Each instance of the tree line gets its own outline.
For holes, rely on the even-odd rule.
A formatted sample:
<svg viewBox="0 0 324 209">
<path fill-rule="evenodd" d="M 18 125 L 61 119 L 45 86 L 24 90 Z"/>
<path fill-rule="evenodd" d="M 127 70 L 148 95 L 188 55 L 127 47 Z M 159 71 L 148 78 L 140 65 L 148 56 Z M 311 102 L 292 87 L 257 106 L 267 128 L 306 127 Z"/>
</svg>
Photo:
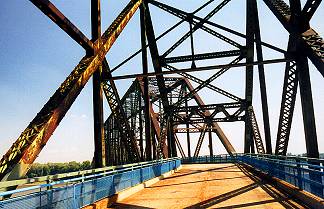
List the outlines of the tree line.
<svg viewBox="0 0 324 209">
<path fill-rule="evenodd" d="M 77 171 L 91 169 L 92 167 L 91 162 L 89 161 L 85 161 L 81 162 L 71 161 L 73 162 L 59 163 L 47 163 L 43 164 L 39 163 L 34 163 L 29 171 L 27 172 L 26 177 L 30 178 L 43 176 L 52 175 Z"/>
<path fill-rule="evenodd" d="M 81 162 L 71 161 L 73 162 L 59 163 L 48 163 L 44 164 L 38 163 L 34 163 L 31 168 L 26 175 L 26 177 L 30 178 L 57 174 L 78 171 L 90 169 L 92 168 L 91 162 L 89 161 L 85 161 Z M 305 154 L 298 154 L 297 156 L 306 157 L 308 155 L 304 153 Z M 324 159 L 324 153 L 320 153 L 320 159 Z M 287 153 L 287 156 L 296 156 L 290 153 Z"/>
</svg>

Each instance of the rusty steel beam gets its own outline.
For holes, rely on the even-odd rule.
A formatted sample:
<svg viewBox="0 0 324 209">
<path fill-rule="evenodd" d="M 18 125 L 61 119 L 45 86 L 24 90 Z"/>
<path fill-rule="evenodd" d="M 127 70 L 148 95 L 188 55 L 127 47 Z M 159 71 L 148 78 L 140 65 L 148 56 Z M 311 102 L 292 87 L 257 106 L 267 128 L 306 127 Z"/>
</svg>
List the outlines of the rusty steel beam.
<svg viewBox="0 0 324 209">
<path fill-rule="evenodd" d="M 191 18 L 190 14 L 187 13 L 175 8 L 165 4 L 152 0 L 150 0 L 150 3 L 168 12 L 173 15 L 185 20 L 190 20 L 189 22 L 195 26 L 188 32 L 183 36 L 165 52 L 161 57 L 165 57 L 169 54 L 188 38 L 196 31 L 200 28 L 222 40 L 236 47 L 241 48 L 241 45 L 221 34 L 203 25 L 203 21 L 196 22 L 196 21 Z M 207 20 L 211 18 L 225 6 L 231 0 L 224 0 L 207 15 L 203 20 Z"/>
<path fill-rule="evenodd" d="M 189 124 L 190 126 L 189 122 L 186 122 L 186 130 L 185 130 L 187 138 L 187 148 L 188 156 L 190 159 L 191 155 L 191 148 L 190 135 Z M 186 100 L 185 103 L 185 107 L 188 107 L 188 100 Z M 187 92 L 187 90 L 185 87 L 184 89 L 184 94 L 188 93 Z M 186 110 L 186 114 L 188 117 L 189 113 L 188 110 Z"/>
<path fill-rule="evenodd" d="M 179 141 L 179 140 L 176 134 L 174 134 L 174 136 L 175 142 L 182 157 L 183 158 L 185 158 L 186 157 L 183 149 L 180 142 Z"/>
<path fill-rule="evenodd" d="M 51 19 L 61 28 L 86 50 L 88 56 L 95 54 L 95 50 L 93 42 L 96 41 L 101 33 L 99 25 L 100 20 L 100 16 L 97 14 L 100 8 L 97 7 L 99 6 L 98 2 L 94 1 L 93 12 L 95 14 L 92 20 L 96 26 L 92 29 L 92 34 L 96 37 L 91 41 L 74 25 L 51 3 L 48 1 L 39 0 L 31 1 L 39 8 L 41 8 L 41 11 Z M 102 112 L 102 105 L 97 104 L 97 98 L 102 98 L 102 91 L 97 90 L 102 86 L 106 96 L 110 107 L 112 112 L 120 115 L 120 120 L 117 121 L 117 124 L 120 131 L 122 137 L 124 141 L 128 138 L 134 138 L 131 130 L 128 125 L 124 114 L 120 104 L 120 100 L 119 95 L 117 89 L 113 80 L 110 80 L 108 84 L 106 81 L 100 84 L 102 76 L 100 73 L 94 72 L 94 106 L 94 112 Z M 95 120 L 95 136 L 98 140 L 95 143 L 95 153 L 99 153 L 97 152 L 104 149 L 97 148 L 99 147 L 103 148 L 103 143 L 98 143 L 99 138 L 103 139 L 102 128 L 98 127 L 98 124 L 101 124 L 101 119 L 97 119 L 95 115 L 94 122 Z M 99 69 L 107 78 L 111 78 L 112 76 L 107 60 L 104 57 L 103 67 Z M 95 159 L 96 162 L 96 156 Z"/>
<path fill-rule="evenodd" d="M 85 49 L 88 50 L 92 50 L 94 47 L 93 43 L 71 22 L 48 0 L 29 0 L 37 7 L 54 22 L 63 30 L 73 39 L 78 43 Z"/>
<path fill-rule="evenodd" d="M 158 139 L 160 139 L 161 131 L 158 119 L 158 115 L 154 112 L 152 105 L 150 101 L 148 101 L 148 106 L 150 119 L 152 123 L 152 128 L 153 128 L 156 135 Z M 168 145 L 164 142 L 166 142 L 165 137 L 162 141 L 162 153 L 164 158 L 166 158 L 168 155 Z M 145 95 L 145 82 L 144 78 L 138 77 L 137 79 L 139 83 L 140 88 L 142 95 Z"/>
<path fill-rule="evenodd" d="M 155 34 L 151 17 L 149 8 L 148 3 L 144 1 L 143 5 L 144 9 L 144 13 L 145 27 L 147 39 L 152 60 L 153 67 L 155 72 L 160 74 L 156 75 L 157 83 L 161 97 L 162 105 L 163 103 L 163 108 L 165 112 L 168 112 L 169 108 L 169 104 L 166 91 L 165 92 L 166 88 L 162 71 L 162 67 L 159 58 L 159 53 L 156 41 Z M 166 125 L 169 117 L 167 114 L 164 114 L 162 118 L 161 124 L 160 127 L 161 132 L 160 137 L 162 138 L 158 138 L 158 144 L 157 148 L 159 153 L 157 154 L 164 155 L 162 153 L 164 149 L 163 146 L 165 143 L 164 135 L 166 135 L 167 131 L 167 127 L 163 127 L 163 125 Z"/>
<path fill-rule="evenodd" d="M 212 125 L 213 130 L 217 135 L 225 148 L 230 155 L 231 155 L 237 152 L 235 150 L 234 148 L 222 130 L 217 123 L 218 122 L 213 122 Z M 204 103 L 200 97 L 196 92 L 193 97 L 199 105 L 204 105 Z M 184 79 L 187 84 L 189 90 L 191 93 L 194 89 L 194 88 L 190 83 L 188 79 L 184 78 Z M 208 110 L 204 112 L 205 116 L 210 116 L 211 114 Z"/>
<path fill-rule="evenodd" d="M 205 124 L 204 123 L 203 130 L 200 135 L 195 149 L 194 156 L 194 157 L 198 157 L 201 147 L 203 141 L 205 136 L 205 134 L 207 130 L 207 125 Z"/>
<path fill-rule="evenodd" d="M 142 79 L 143 81 L 143 87 L 141 88 L 144 102 L 144 108 L 145 126 L 145 130 L 146 144 L 145 148 L 146 156 L 146 160 L 148 161 L 152 160 L 152 142 L 151 129 L 150 108 L 150 101 L 148 87 L 148 78 L 146 77 Z M 145 13 L 143 3 L 140 7 L 140 21 L 141 37 L 142 57 L 142 62 L 143 74 L 148 73 L 148 67 L 147 50 L 145 22 Z"/>
<path fill-rule="evenodd" d="M 98 68 L 104 60 L 105 55 L 109 50 L 119 35 L 125 27 L 141 3 L 143 1 L 140 0 L 136 1 L 131 1 L 124 9 L 117 18 L 103 34 L 100 41 L 95 42 L 97 52 L 94 56 L 88 57 L 84 56 L 72 72 L 57 90 L 20 136 L 3 157 L 0 162 L 0 180 L 10 180 L 19 178 L 24 175 L 28 170 L 57 127 L 91 76 Z"/>
</svg>

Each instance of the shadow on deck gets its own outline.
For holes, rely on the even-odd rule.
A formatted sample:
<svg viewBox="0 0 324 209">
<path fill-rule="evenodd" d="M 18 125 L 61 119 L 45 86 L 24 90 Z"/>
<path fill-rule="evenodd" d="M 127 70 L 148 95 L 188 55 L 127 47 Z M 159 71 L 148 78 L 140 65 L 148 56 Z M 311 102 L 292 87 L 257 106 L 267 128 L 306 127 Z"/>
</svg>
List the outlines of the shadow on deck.
<svg viewBox="0 0 324 209">
<path fill-rule="evenodd" d="M 224 209 L 249 207 L 260 208 L 287 208 L 291 209 L 300 208 L 308 208 L 290 197 L 290 196 L 279 191 L 265 181 L 254 175 L 241 165 L 227 164 L 220 164 L 208 165 L 204 165 L 184 165 L 182 169 L 173 175 L 133 195 L 128 198 L 113 205 L 111 208 L 136 208 L 140 209 L 151 208 L 220 208 Z"/>
</svg>

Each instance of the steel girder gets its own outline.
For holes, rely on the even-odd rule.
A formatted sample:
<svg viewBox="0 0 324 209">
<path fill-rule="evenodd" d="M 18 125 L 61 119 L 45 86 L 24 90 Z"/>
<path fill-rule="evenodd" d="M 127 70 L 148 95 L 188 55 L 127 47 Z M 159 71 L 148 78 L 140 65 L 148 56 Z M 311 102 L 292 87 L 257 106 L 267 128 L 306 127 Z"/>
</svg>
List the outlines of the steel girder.
<svg viewBox="0 0 324 209">
<path fill-rule="evenodd" d="M 194 153 L 194 157 L 198 157 L 201 147 L 202 143 L 206 133 L 207 129 L 207 124 L 204 124 L 203 129 L 202 127 L 202 131 L 199 137 L 196 148 Z"/>
<path fill-rule="evenodd" d="M 94 133 L 94 164 L 95 168 L 106 167 L 105 147 L 104 130 L 103 101 L 103 97 L 101 81 L 102 70 L 102 66 L 98 66 L 100 67 L 94 72 L 93 77 L 93 111 Z M 91 30 L 92 40 L 95 41 L 99 39 L 101 35 L 101 15 L 100 0 L 91 0 Z M 95 53 L 95 49 L 85 51 L 89 55 L 93 56 Z"/>
<path fill-rule="evenodd" d="M 206 87 L 218 93 L 223 95 L 236 101 L 241 101 L 242 99 L 224 90 L 213 85 L 207 82 Z M 190 74 L 183 72 L 179 72 L 178 74 L 184 77 L 201 85 L 205 82 L 204 81 Z M 168 65 L 166 65 L 165 68 L 171 71 L 176 71 L 177 69 L 175 67 Z"/>
<path fill-rule="evenodd" d="M 95 41 L 96 53 L 94 56 L 84 56 L 71 73 L 45 105 L 3 157 L 0 162 L 0 179 L 3 180 L 17 179 L 24 175 L 28 170 L 33 162 L 47 142 L 54 131 L 64 116 L 91 76 L 98 68 L 104 60 L 105 55 L 109 50 L 141 3 L 141 0 L 137 1 L 131 1 L 112 24 L 108 28 L 101 37 L 100 41 Z"/>
<path fill-rule="evenodd" d="M 158 144 L 160 139 L 162 139 L 163 147 L 162 153 L 164 157 L 170 156 L 169 152 L 175 152 L 175 147 L 172 148 L 172 140 L 179 150 L 181 155 L 184 154 L 182 147 L 177 136 L 173 136 L 174 139 L 169 140 L 168 138 L 170 134 L 175 135 L 178 124 L 184 124 L 187 122 L 191 125 L 197 125 L 196 129 L 200 132 L 203 132 L 205 125 L 202 127 L 198 124 L 210 124 L 207 129 L 218 134 L 219 136 L 223 137 L 222 140 L 232 155 L 235 151 L 215 121 L 220 121 L 219 119 L 215 118 L 217 113 L 222 112 L 229 117 L 221 121 L 226 121 L 240 121 L 234 118 L 243 118 L 245 117 L 240 115 L 244 109 L 243 104 L 238 102 L 225 104 L 211 105 L 205 105 L 197 94 L 194 97 L 198 105 L 196 106 L 179 107 L 178 109 L 174 109 L 173 114 L 168 118 L 173 118 L 174 122 L 170 122 L 166 125 L 165 136 L 161 137 L 161 126 L 163 126 L 163 110 L 160 105 L 162 98 L 159 92 L 158 83 L 156 78 L 148 78 L 150 101 L 149 106 L 150 118 L 155 135 L 153 144 Z M 131 121 L 137 121 L 131 128 L 140 132 L 139 128 L 145 128 L 146 123 L 142 117 L 142 125 L 139 124 L 140 113 L 145 109 L 144 103 L 135 100 L 141 100 L 144 93 L 144 85 L 143 78 L 137 78 L 125 94 L 121 101 L 122 106 L 126 114 L 127 119 L 132 125 Z M 127 151 L 122 143 L 122 140 L 118 139 L 119 136 L 117 126 L 112 126 L 109 124 L 116 124 L 116 120 L 112 114 L 105 123 L 107 150 L 107 161 L 112 165 L 117 163 L 122 164 L 128 162 Z M 192 90 L 192 87 L 187 79 L 178 77 L 164 77 L 164 82 L 166 86 L 168 101 L 170 105 L 175 103 L 180 100 L 186 95 L 185 92 Z M 116 149 L 115 154 L 109 147 L 109 145 L 114 146 L 120 145 L 121 149 Z M 238 109 L 233 114 L 229 114 L 226 110 L 226 108 L 234 108 Z M 140 145 L 140 135 L 136 134 L 136 140 Z M 194 118 L 196 112 L 199 112 L 200 119 Z M 179 92 L 177 97 L 174 97 L 174 92 Z M 143 106 L 134 106 L 131 104 L 140 104 Z M 154 110 L 154 107 L 159 107 L 158 111 Z M 142 96 L 133 96 L 141 93 Z M 146 141 L 146 136 L 142 138 Z M 182 116 L 183 113 L 188 116 Z M 208 112 L 212 109 L 212 113 Z M 158 152 L 154 154 L 158 156 Z M 117 156 L 120 154 L 124 156 Z"/>
<path fill-rule="evenodd" d="M 179 140 L 176 134 L 174 134 L 175 141 L 180 153 L 183 159 L 184 158 L 186 157 L 180 142 L 179 141 Z"/>
<path fill-rule="evenodd" d="M 250 122 L 252 126 L 253 137 L 258 154 L 265 154 L 265 151 L 261 136 L 258 125 L 254 111 L 252 106 L 251 105 L 248 109 L 248 117 Z"/>
<path fill-rule="evenodd" d="M 240 121 L 244 120 L 245 117 L 241 115 L 244 109 L 245 104 L 244 103 L 240 103 L 236 102 L 238 103 L 227 103 L 221 104 L 205 105 L 201 105 L 184 107 L 180 107 L 174 110 L 174 113 L 176 113 L 181 117 L 179 117 L 175 120 L 175 124 L 182 124 L 186 121 L 192 123 L 190 124 L 199 123 L 205 123 L 210 124 L 213 122 L 229 122 Z M 234 109 L 233 108 L 237 110 L 232 114 L 231 114 L 225 109 Z M 218 113 L 222 113 L 225 117 L 216 118 L 218 117 L 216 117 Z M 207 116 L 204 114 L 207 110 L 212 112 L 211 113 L 211 114 Z"/>
<path fill-rule="evenodd" d="M 237 152 L 235 150 L 234 148 L 222 130 L 217 123 L 218 122 L 212 122 L 213 131 L 215 132 L 225 148 L 227 152 L 231 155 Z M 194 99 L 200 107 L 201 106 L 205 104 L 197 93 L 194 93 L 193 96 Z M 189 79 L 183 79 L 186 81 L 188 88 L 190 92 L 194 92 L 194 88 L 193 87 L 188 80 Z M 204 115 L 208 117 L 208 116 L 212 115 L 211 114 L 208 110 L 204 112 Z M 187 93 L 186 96 L 188 95 Z"/>
<path fill-rule="evenodd" d="M 187 33 L 181 38 L 161 56 L 165 57 L 169 54 L 182 43 L 188 38 L 189 38 L 191 34 L 200 28 L 205 31 L 222 40 L 238 48 L 242 48 L 242 46 L 234 41 L 211 29 L 203 25 L 203 21 L 209 20 L 212 17 L 226 5 L 231 0 L 225 0 L 222 2 L 213 10 L 202 20 L 198 22 L 197 22 L 191 18 L 190 19 L 190 14 L 187 13 L 180 10 L 167 5 L 153 0 L 150 0 L 150 3 L 174 15 L 184 20 L 187 20 L 191 22 L 194 26 L 191 31 Z"/>
<path fill-rule="evenodd" d="M 282 0 L 263 0 L 277 18 L 290 34 L 295 33 L 296 31 L 300 32 L 297 34 L 301 39 L 301 45 L 306 53 L 308 58 L 312 61 L 324 78 L 324 41 L 315 30 L 309 27 L 309 21 L 312 16 L 319 5 L 321 1 L 315 0 L 317 1 L 309 1 L 304 7 L 300 21 L 302 21 L 306 24 L 302 28 L 298 28 L 290 21 L 291 13 L 290 7 Z"/>
<path fill-rule="evenodd" d="M 94 44 L 84 36 L 82 32 L 67 19 L 56 7 L 47 0 L 33 0 L 32 3 L 39 8 L 61 28 L 86 50 L 87 54 L 93 55 L 95 50 Z M 133 134 L 128 125 L 125 121 L 124 117 L 125 117 L 120 105 L 119 96 L 117 89 L 113 80 L 111 80 L 102 82 L 102 87 L 108 100 L 108 103 L 111 109 L 115 114 L 120 116 L 120 120 L 118 123 L 118 127 L 122 132 L 122 136 L 126 142 L 129 138 L 133 142 L 133 146 L 130 147 L 135 147 L 134 139 Z M 95 3 L 92 7 L 94 15 L 92 16 L 94 24 L 92 33 L 96 36 L 93 38 L 95 42 L 99 34 L 101 34 L 98 19 L 100 19 L 98 10 L 100 10 L 100 3 L 97 1 L 91 1 Z M 100 139 L 103 138 L 102 127 L 95 131 L 95 135 L 99 133 L 99 137 L 95 137 L 95 153 L 98 153 L 98 151 L 103 152 L 104 148 L 101 148 L 105 145 L 103 144 Z M 110 78 L 112 77 L 110 69 L 107 61 L 104 57 L 104 61 L 102 66 L 105 77 Z M 97 77 L 94 82 L 94 104 L 96 104 L 95 94 L 100 98 L 102 97 L 100 92 L 98 88 L 99 86 L 98 81 L 97 83 L 99 74 L 93 77 Z M 104 159 L 104 152 L 101 157 L 95 156 L 95 165 L 98 166 L 103 163 L 96 163 L 96 159 Z M 102 109 L 102 105 L 97 104 L 98 108 Z M 102 111 L 100 111 L 101 113 L 96 113 L 101 117 L 102 117 Z M 103 118 L 97 120 L 100 122 Z M 136 148 L 134 152 L 137 152 Z M 132 159 L 138 159 L 137 157 Z M 93 17 L 97 15 L 97 17 Z"/>
<path fill-rule="evenodd" d="M 244 53 L 242 50 L 232 50 L 230 51 L 226 51 L 209 53 L 199 54 L 190 55 L 180 56 L 174 57 L 160 58 L 163 65 L 164 66 L 167 64 L 171 63 L 175 63 L 191 61 L 200 60 L 212 59 L 219 58 L 227 57 L 238 56 Z"/>
<path fill-rule="evenodd" d="M 306 2 L 304 9 L 301 9 L 300 1 L 294 1 L 290 0 L 290 7 L 283 2 L 279 1 L 275 5 L 273 1 L 266 2 L 270 8 L 290 34 L 288 49 L 290 56 L 294 57 L 294 62 L 286 65 L 286 69 L 284 85 L 277 137 L 276 154 L 282 155 L 286 155 L 294 108 L 296 97 L 298 82 L 301 84 L 300 87 L 304 125 L 306 144 L 307 155 L 310 157 L 319 157 L 316 129 L 314 114 L 313 102 L 311 90 L 307 57 L 307 55 L 323 76 L 324 76 L 324 42 L 313 29 L 309 28 L 309 22 L 310 18 L 320 3 L 319 1 Z M 311 37 L 315 37 L 316 41 L 310 41 Z M 284 11 L 277 11 L 281 8 Z"/>
<path fill-rule="evenodd" d="M 263 65 L 267 64 L 267 65 L 271 64 L 280 63 L 285 63 L 293 60 L 289 58 L 280 58 L 278 59 L 273 59 L 269 60 L 259 61 L 248 63 L 239 63 L 239 60 L 238 62 L 234 64 L 233 62 L 229 64 L 212 65 L 208 66 L 199 67 L 193 68 L 184 68 L 176 70 L 168 71 L 163 71 L 158 73 L 154 72 L 150 72 L 145 74 L 140 73 L 138 74 L 131 74 L 115 76 L 110 80 L 119 80 L 141 77 L 147 77 L 161 75 L 167 75 L 188 72 L 195 72 L 213 70 L 228 68 L 233 68 L 250 66 L 259 65 Z M 110 79 L 108 79 L 104 77 L 103 80 L 108 80 Z"/>
<path fill-rule="evenodd" d="M 139 128 L 146 128 L 147 124 L 144 117 L 139 122 L 139 117 L 141 117 L 141 112 L 146 108 L 144 102 L 138 102 L 143 100 L 144 92 L 144 83 L 143 78 L 139 78 L 134 81 L 130 88 L 127 91 L 124 96 L 120 101 L 127 118 L 128 123 L 132 124 L 131 127 L 132 130 L 137 130 L 141 132 Z M 148 87 L 149 94 L 151 98 L 149 102 L 148 107 L 150 115 L 150 121 L 155 134 L 157 139 L 166 139 L 166 134 L 163 138 L 160 136 L 161 132 L 161 117 L 159 117 L 160 114 L 154 112 L 152 103 L 156 102 L 160 102 L 155 98 L 159 97 L 158 93 L 158 89 L 154 89 L 158 86 L 156 79 L 153 78 L 148 80 L 150 85 Z M 105 129 L 108 134 L 106 140 L 108 145 L 117 140 L 120 140 L 119 145 L 123 141 L 120 139 L 116 139 L 113 134 L 117 131 L 114 129 L 110 129 L 109 123 L 107 120 Z M 111 165 L 122 164 L 129 162 L 129 158 L 122 158 L 117 155 L 121 154 L 128 156 L 128 153 L 118 151 L 117 149 L 115 153 L 110 152 L 108 153 L 112 155 L 111 158 L 116 159 L 123 159 L 123 161 L 111 162 L 110 161 Z M 170 143 L 166 144 L 166 140 L 162 140 L 162 151 L 163 157 L 167 157 L 169 144 Z M 178 78 L 165 78 L 166 83 L 170 84 L 167 87 L 171 86 L 179 80 L 182 80 Z M 108 118 L 114 121 L 114 123 L 119 120 L 113 115 Z M 139 141 L 140 145 L 140 135 L 136 134 L 136 141 Z M 133 104 L 140 104 L 143 106 L 138 106 Z M 142 138 L 148 140 L 146 136 Z M 111 156 L 107 156 L 108 160 Z M 153 143 L 154 145 L 155 141 L 154 139 Z M 149 153 L 146 153 L 146 157 Z M 157 152 L 153 154 L 158 154 Z M 158 99 L 161 100 L 161 98 Z M 167 133 L 167 131 L 164 132 Z M 125 146 L 126 145 L 120 145 Z"/>
</svg>

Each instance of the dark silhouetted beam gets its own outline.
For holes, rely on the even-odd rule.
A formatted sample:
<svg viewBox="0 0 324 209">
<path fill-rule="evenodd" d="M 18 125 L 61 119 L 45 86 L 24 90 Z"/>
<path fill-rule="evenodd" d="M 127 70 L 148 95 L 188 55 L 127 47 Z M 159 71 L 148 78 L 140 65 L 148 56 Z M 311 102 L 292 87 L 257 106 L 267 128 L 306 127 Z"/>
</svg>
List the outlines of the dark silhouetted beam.
<svg viewBox="0 0 324 209">
<path fill-rule="evenodd" d="M 50 1 L 46 0 L 29 0 L 37 7 L 46 15 L 51 19 L 63 30 L 86 50 L 92 50 L 93 48 L 93 44 L 82 32 L 65 17 Z"/>
<path fill-rule="evenodd" d="M 323 38 L 319 36 L 317 32 L 311 28 L 310 28 L 300 34 L 301 38 L 301 44 L 305 49 L 304 51 L 306 52 L 308 57 L 316 67 L 324 78 L 324 42 Z M 294 33 L 300 29 L 295 27 L 290 21 L 291 13 L 290 7 L 282 0 L 263 0 L 269 8 L 281 23 L 285 27 L 289 33 Z"/>
<path fill-rule="evenodd" d="M 132 74 L 117 76 L 112 77 L 111 79 L 114 80 L 128 79 L 132 78 L 141 77 L 147 77 L 159 75 L 176 74 L 182 72 L 194 72 L 219 69 L 225 68 L 229 68 L 242 67 L 255 65 L 266 64 L 270 64 L 286 62 L 292 60 L 290 59 L 282 58 L 284 59 L 279 59 L 265 60 L 261 62 L 241 63 L 231 64 L 217 65 L 201 67 L 198 67 L 194 69 L 190 68 L 181 69 L 173 71 L 154 72 L 145 74 Z M 108 78 L 104 77 L 104 80 L 111 80 Z"/>
<path fill-rule="evenodd" d="M 321 4 L 322 0 L 307 0 L 307 2 L 306 2 L 304 7 L 302 11 L 302 15 L 304 19 L 308 22 L 309 22 L 312 17 L 319 6 Z"/>
<path fill-rule="evenodd" d="M 230 51 L 226 51 L 209 53 L 199 54 L 192 55 L 182 56 L 173 57 L 161 58 L 162 63 L 167 63 L 165 64 L 172 63 L 185 62 L 189 61 L 200 60 L 211 59 L 227 57 L 238 56 L 242 54 L 242 51 L 240 50 L 232 50 Z"/>
<path fill-rule="evenodd" d="M 277 134 L 275 154 L 278 155 L 286 155 L 290 133 L 292 121 L 296 98 L 298 83 L 298 79 L 296 67 L 296 64 L 292 62 L 286 64 L 286 68 L 285 73 L 283 89 L 279 119 L 278 130 Z"/>
<path fill-rule="evenodd" d="M 104 130 L 103 107 L 103 96 L 102 91 L 101 80 L 102 66 L 98 66 L 100 67 L 94 72 L 93 77 L 93 113 L 94 119 L 93 117 L 94 125 L 94 164 L 95 168 L 106 167 L 105 145 Z M 101 19 L 100 4 L 100 0 L 91 0 L 91 24 L 92 38 L 93 42 L 99 39 L 101 35 Z M 87 51 L 87 54 L 93 56 L 96 52 L 92 49 Z"/>
<path fill-rule="evenodd" d="M 205 86 L 208 88 L 218 93 L 223 95 L 236 101 L 241 101 L 242 99 L 222 89 L 215 86 L 210 83 L 209 83 Z M 178 74 L 186 78 L 199 84 L 202 84 L 204 81 L 190 74 L 183 72 L 179 72 Z M 178 69 L 172 66 L 168 65 L 166 65 L 165 68 L 171 71 L 177 71 Z"/>
<path fill-rule="evenodd" d="M 246 63 L 252 63 L 254 59 L 254 24 L 255 11 L 253 9 L 253 4 L 256 2 L 253 0 L 247 0 L 246 3 L 246 46 L 247 50 Z M 245 108 L 246 108 L 245 111 L 247 115 L 248 113 L 248 109 L 251 105 L 252 107 L 253 87 L 253 65 L 249 65 L 251 66 L 246 66 L 245 79 L 245 99 L 247 104 Z M 249 120 L 249 117 L 246 117 L 245 125 L 244 146 L 244 153 L 248 153 L 252 152 L 253 140 L 252 136 L 253 138 L 252 126 Z"/>
<path fill-rule="evenodd" d="M 260 92 L 261 96 L 261 101 L 263 118 L 264 136 L 265 134 L 266 153 L 268 154 L 272 154 L 272 148 L 271 139 L 270 126 L 268 108 L 267 92 L 266 87 L 266 82 L 265 78 L 264 65 L 260 64 L 262 65 L 258 65 L 259 73 Z M 259 23 L 259 17 L 257 5 L 257 4 L 256 0 L 253 5 L 253 9 L 255 14 L 254 21 L 254 29 L 256 44 L 256 50 L 257 60 L 259 61 L 263 61 L 263 54 L 261 42 L 261 35 Z"/>
</svg>

